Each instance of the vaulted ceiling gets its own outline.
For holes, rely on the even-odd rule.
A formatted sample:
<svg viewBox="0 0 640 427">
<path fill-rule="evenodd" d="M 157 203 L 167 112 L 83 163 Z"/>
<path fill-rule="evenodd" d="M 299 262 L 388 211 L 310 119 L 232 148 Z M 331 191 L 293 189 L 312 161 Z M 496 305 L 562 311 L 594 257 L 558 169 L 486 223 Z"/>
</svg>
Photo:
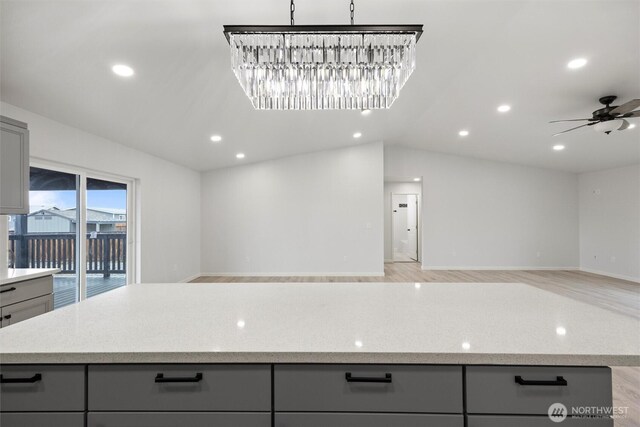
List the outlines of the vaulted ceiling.
<svg viewBox="0 0 640 427">
<path fill-rule="evenodd" d="M 605 135 L 586 128 L 553 139 L 551 135 L 572 125 L 547 123 L 554 119 L 589 117 L 601 96 L 612 94 L 624 101 L 640 97 L 640 2 L 635 0 L 555 0 L 551 1 L 445 0 L 356 0 L 356 23 L 423 23 L 426 30 L 418 45 L 418 68 L 391 109 L 363 116 L 356 111 L 254 111 L 230 69 L 229 49 L 221 30 L 224 24 L 287 24 L 289 7 L 287 0 L 176 0 L 172 1 L 116 0 L 57 1 L 2 0 L 0 8 L 0 100 L 197 170 L 206 170 L 238 164 L 235 153 L 246 152 L 245 163 L 360 143 L 377 141 L 443 152 L 578 172 L 640 162 L 640 128 Z M 297 0 L 297 24 L 348 23 L 348 0 Z M 124 62 L 135 69 L 135 76 L 127 80 L 112 74 L 111 65 Z M 567 69 L 567 62 L 578 57 L 586 58 L 589 64 L 578 70 Z M 501 104 L 510 104 L 513 110 L 502 115 L 495 110 Z M 214 145 L 209 139 L 212 134 L 222 134 L 223 142 Z M 560 142 L 567 148 L 559 153 L 550 148 Z M 469 137 L 459 137 L 460 129 L 469 129 Z M 358 131 L 364 135 L 356 141 L 351 135 Z"/>
</svg>

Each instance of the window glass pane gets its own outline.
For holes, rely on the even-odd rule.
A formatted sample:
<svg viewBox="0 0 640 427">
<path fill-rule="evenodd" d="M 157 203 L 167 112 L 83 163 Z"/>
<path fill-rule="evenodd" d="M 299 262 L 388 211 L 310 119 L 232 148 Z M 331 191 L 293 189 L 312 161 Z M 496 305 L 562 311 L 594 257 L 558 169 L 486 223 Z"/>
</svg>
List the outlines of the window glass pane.
<svg viewBox="0 0 640 427">
<path fill-rule="evenodd" d="M 79 294 L 76 253 L 77 209 L 77 179 L 76 175 L 45 169 L 32 167 L 30 171 L 30 190 L 29 195 L 30 211 L 29 215 L 13 215 L 9 217 L 9 268 L 59 268 L 62 272 L 54 276 L 54 309 L 77 302 Z"/>
<path fill-rule="evenodd" d="M 127 282 L 126 275 L 127 261 L 127 188 L 125 184 L 91 178 L 87 178 L 87 210 L 86 214 L 87 238 L 86 252 L 87 266 L 87 298 L 124 286 Z"/>
</svg>

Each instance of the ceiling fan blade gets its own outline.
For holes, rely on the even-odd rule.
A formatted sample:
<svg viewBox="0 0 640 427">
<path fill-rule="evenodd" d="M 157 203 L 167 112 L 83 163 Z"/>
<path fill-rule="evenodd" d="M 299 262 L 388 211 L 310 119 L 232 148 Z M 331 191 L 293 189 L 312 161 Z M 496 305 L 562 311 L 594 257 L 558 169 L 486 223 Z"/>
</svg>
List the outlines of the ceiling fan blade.
<svg viewBox="0 0 640 427">
<path fill-rule="evenodd" d="M 619 117 L 620 118 L 627 118 L 640 117 L 640 110 L 625 114 L 624 115 Z"/>
<path fill-rule="evenodd" d="M 617 115 L 625 114 L 631 112 L 637 108 L 640 107 L 640 99 L 634 99 L 610 111 L 610 114 L 619 114 Z"/>
<path fill-rule="evenodd" d="M 553 135 L 554 137 L 571 131 L 584 127 L 592 125 L 594 123 L 590 123 L 582 125 L 557 133 Z"/>
<path fill-rule="evenodd" d="M 623 123 L 618 129 L 619 130 L 627 130 L 630 125 L 630 123 L 626 120 L 622 119 Z"/>
<path fill-rule="evenodd" d="M 558 120 L 550 121 L 549 123 L 567 122 L 580 121 L 589 121 L 594 119 L 567 119 L 565 120 Z"/>
</svg>

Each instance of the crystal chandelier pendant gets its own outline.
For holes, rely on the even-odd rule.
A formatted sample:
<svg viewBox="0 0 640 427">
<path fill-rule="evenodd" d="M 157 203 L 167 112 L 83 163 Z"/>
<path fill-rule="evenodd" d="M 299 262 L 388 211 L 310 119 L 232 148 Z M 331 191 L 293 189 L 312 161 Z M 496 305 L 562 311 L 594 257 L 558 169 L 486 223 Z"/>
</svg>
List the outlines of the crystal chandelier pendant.
<svg viewBox="0 0 640 427">
<path fill-rule="evenodd" d="M 340 26 L 336 25 L 292 26 L 225 26 L 225 34 L 230 44 L 232 69 L 240 84 L 256 109 L 265 110 L 302 110 L 385 109 L 390 108 L 416 67 L 416 44 L 422 33 L 422 25 L 382 25 L 372 26 L 362 25 Z"/>
</svg>

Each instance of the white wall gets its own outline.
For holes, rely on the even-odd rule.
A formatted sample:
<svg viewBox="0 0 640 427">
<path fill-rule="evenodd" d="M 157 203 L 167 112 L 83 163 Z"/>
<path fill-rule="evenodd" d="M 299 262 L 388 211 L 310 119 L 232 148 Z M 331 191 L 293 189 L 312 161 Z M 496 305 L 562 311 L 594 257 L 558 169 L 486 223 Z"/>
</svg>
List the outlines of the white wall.
<svg viewBox="0 0 640 427">
<path fill-rule="evenodd" d="M 485 269 L 490 268 L 577 268 L 579 263 L 578 236 L 578 178 L 575 174 L 443 154 L 394 146 L 385 149 L 385 176 L 422 176 L 422 257 L 423 268 Z"/>
<path fill-rule="evenodd" d="M 341 274 L 372 275 L 383 275 L 383 151 L 382 142 L 296 156 L 244 166 L 216 170 L 202 175 L 202 271 L 210 274 L 297 275 L 337 275 Z"/>
<path fill-rule="evenodd" d="M 28 123 L 30 132 L 31 159 L 40 159 L 137 179 L 138 204 L 140 208 L 140 256 L 138 262 L 142 282 L 175 282 L 197 275 L 200 271 L 200 173 L 111 141 L 62 124 L 5 103 L 0 103 L 0 113 L 4 115 Z"/>
<path fill-rule="evenodd" d="M 392 261 L 393 257 L 392 227 L 391 202 L 392 202 L 391 195 L 394 194 L 418 194 L 419 208 L 420 210 L 421 196 L 421 183 L 413 182 L 384 182 L 384 257 L 386 262 Z M 418 238 L 419 244 L 418 251 L 421 252 L 420 238 Z M 421 224 L 419 224 L 419 229 L 421 228 Z"/>
<path fill-rule="evenodd" d="M 640 282 L 640 165 L 619 168 L 589 173 L 584 173 L 579 176 L 580 200 L 580 263 L 583 270 Z"/>
</svg>

